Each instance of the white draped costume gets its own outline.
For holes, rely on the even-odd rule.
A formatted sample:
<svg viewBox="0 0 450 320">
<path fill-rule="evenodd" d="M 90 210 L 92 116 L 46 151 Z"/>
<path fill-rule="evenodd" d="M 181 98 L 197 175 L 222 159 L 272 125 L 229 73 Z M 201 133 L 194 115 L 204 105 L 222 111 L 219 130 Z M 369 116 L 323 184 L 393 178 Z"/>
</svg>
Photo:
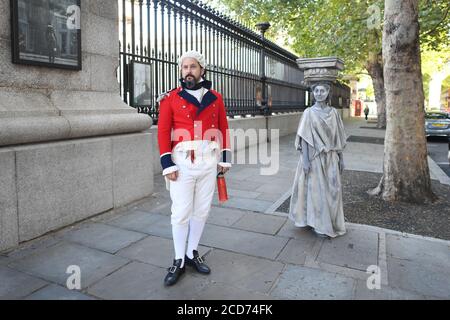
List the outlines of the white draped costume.
<svg viewBox="0 0 450 320">
<path fill-rule="evenodd" d="M 346 144 L 346 136 L 342 120 L 336 109 L 332 107 L 322 108 L 316 105 L 305 110 L 300 121 L 295 142 L 295 146 L 301 153 L 297 168 L 292 191 L 289 213 L 289 218 L 294 221 L 296 226 L 300 227 L 311 226 L 317 232 L 333 237 L 346 233 L 344 220 L 341 178 L 339 167 L 339 155 L 343 150 Z M 307 144 L 310 169 L 306 175 L 303 169 L 303 157 L 302 138 Z"/>
</svg>

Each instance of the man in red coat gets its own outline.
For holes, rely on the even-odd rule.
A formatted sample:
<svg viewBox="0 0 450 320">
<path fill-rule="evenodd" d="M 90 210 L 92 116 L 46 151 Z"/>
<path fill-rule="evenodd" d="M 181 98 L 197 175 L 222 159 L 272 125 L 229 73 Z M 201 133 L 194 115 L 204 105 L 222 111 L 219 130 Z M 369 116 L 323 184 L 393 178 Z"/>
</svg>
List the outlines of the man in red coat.
<svg viewBox="0 0 450 320">
<path fill-rule="evenodd" d="M 172 202 L 171 211 L 171 220 L 175 254 L 174 262 L 164 280 L 165 285 L 169 286 L 176 283 L 185 270 L 185 263 L 201 273 L 210 274 L 210 269 L 199 255 L 197 249 L 210 210 L 216 183 L 217 171 L 225 173 L 231 166 L 231 153 L 226 112 L 222 96 L 217 92 L 211 89 L 211 82 L 205 79 L 205 60 L 202 54 L 196 51 L 188 51 L 179 58 L 179 65 L 181 72 L 181 86 L 162 95 L 160 99 L 160 107 L 158 123 L 158 139 L 161 163 Z"/>
</svg>

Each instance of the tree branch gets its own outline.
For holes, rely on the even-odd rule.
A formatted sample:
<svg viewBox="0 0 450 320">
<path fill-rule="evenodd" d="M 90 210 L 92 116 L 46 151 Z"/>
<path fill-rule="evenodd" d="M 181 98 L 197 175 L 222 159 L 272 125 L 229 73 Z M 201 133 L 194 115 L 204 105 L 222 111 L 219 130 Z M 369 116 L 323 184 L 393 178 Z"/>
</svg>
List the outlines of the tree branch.
<svg viewBox="0 0 450 320">
<path fill-rule="evenodd" d="M 434 32 L 439 26 L 443 21 L 445 21 L 446 18 L 448 14 L 450 7 L 450 5 L 448 5 L 445 13 L 443 17 L 433 28 L 429 30 L 421 36 L 426 36 Z"/>
</svg>

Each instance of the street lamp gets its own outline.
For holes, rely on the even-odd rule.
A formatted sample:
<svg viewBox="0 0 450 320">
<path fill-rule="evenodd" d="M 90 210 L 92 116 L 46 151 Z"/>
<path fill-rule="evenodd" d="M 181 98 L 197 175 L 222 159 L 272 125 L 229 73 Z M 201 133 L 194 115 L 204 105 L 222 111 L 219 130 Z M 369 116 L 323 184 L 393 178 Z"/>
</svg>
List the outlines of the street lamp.
<svg viewBox="0 0 450 320">
<path fill-rule="evenodd" d="M 271 26 L 269 22 L 263 22 L 256 24 L 256 27 L 261 34 L 261 38 L 260 63 L 260 78 L 262 85 L 261 96 L 262 94 L 261 109 L 266 117 L 269 113 L 269 109 L 267 105 L 266 88 L 266 81 L 267 79 L 265 75 L 265 38 L 264 34 L 269 28 Z"/>
</svg>

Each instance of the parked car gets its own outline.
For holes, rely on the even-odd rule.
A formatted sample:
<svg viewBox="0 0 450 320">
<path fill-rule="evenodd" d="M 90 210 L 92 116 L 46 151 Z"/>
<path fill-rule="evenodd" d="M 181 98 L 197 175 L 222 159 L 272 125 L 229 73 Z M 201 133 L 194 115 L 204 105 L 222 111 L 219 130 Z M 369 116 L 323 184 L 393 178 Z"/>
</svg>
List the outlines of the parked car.
<svg viewBox="0 0 450 320">
<path fill-rule="evenodd" d="M 443 112 L 426 112 L 425 117 L 425 124 L 426 136 L 445 136 L 450 138 L 450 114 Z"/>
</svg>

